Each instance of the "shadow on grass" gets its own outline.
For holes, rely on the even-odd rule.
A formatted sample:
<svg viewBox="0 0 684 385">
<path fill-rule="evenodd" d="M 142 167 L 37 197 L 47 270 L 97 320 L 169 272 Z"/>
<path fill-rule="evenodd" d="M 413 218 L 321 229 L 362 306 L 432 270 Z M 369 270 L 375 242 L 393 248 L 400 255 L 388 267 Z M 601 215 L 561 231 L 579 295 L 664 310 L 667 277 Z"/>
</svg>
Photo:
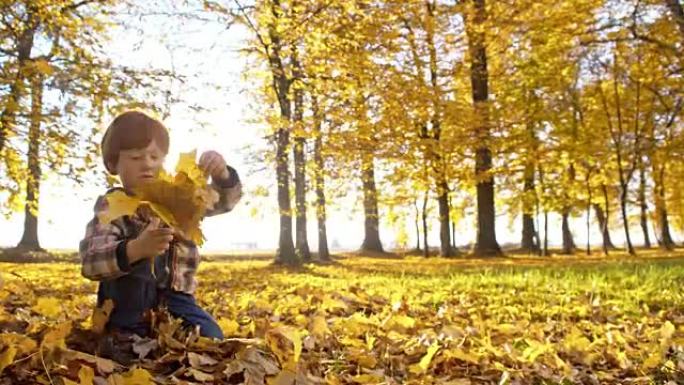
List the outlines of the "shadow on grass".
<svg viewBox="0 0 684 385">
<path fill-rule="evenodd" d="M 0 248 L 0 262 L 19 263 L 52 263 L 56 262 L 65 263 L 80 263 L 80 259 L 78 253 L 75 251 L 61 250 L 41 250 L 43 251 L 30 250 L 22 248 L 13 247 L 11 248 Z"/>
</svg>

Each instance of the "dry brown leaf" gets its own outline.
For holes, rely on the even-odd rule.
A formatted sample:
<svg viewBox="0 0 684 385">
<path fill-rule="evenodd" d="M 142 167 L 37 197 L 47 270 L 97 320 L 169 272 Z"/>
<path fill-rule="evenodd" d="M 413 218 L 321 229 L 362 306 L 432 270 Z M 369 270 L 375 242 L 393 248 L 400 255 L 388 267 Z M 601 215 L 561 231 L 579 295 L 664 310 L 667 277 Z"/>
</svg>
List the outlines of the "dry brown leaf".
<svg viewBox="0 0 684 385">
<path fill-rule="evenodd" d="M 200 369 L 209 367 L 217 365 L 219 362 L 210 357 L 206 355 L 200 354 L 193 352 L 188 352 L 188 361 L 193 368 Z"/>
<path fill-rule="evenodd" d="M 121 365 L 111 360 L 93 355 L 78 351 L 67 349 L 62 353 L 64 361 L 72 361 L 76 360 L 81 361 L 95 365 L 99 374 L 105 376 L 110 374 L 117 370 L 121 369 L 123 367 Z"/>
<path fill-rule="evenodd" d="M 100 334 L 104 332 L 106 325 L 109 320 L 110 315 L 114 308 L 114 302 L 110 299 L 106 299 L 101 306 L 96 307 L 93 312 L 92 319 L 92 330 L 96 333 Z"/>
<path fill-rule="evenodd" d="M 138 338 L 133 344 L 132 350 L 138 355 L 138 359 L 142 360 L 147 357 L 149 353 L 159 347 L 158 341 L 156 339 L 144 338 Z"/>
</svg>

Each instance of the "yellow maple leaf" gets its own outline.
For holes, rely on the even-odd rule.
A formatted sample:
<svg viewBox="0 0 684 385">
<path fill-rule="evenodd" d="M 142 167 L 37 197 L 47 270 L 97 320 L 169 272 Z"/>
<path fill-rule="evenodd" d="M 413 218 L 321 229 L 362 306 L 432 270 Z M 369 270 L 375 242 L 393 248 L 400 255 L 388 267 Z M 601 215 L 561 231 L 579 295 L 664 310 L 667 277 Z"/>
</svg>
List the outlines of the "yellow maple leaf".
<svg viewBox="0 0 684 385">
<path fill-rule="evenodd" d="M 86 365 L 82 365 L 79 371 L 78 376 L 80 381 L 80 385 L 93 385 L 93 383 L 95 375 L 94 370 L 90 367 Z"/>
<path fill-rule="evenodd" d="M 37 347 L 36 341 L 26 335 L 13 333 L 5 333 L 0 335 L 0 347 L 5 346 L 14 346 L 17 350 L 17 354 L 28 354 L 34 351 Z"/>
<path fill-rule="evenodd" d="M 196 198 L 197 187 L 185 177 L 171 181 L 161 179 L 157 179 L 136 188 L 136 193 L 151 210 L 163 221 L 168 225 L 176 229 L 181 237 L 195 241 L 199 246 L 202 242 L 200 237 L 195 234 L 200 233 L 199 226 L 206 210 L 202 202 Z"/>
<path fill-rule="evenodd" d="M 309 329 L 312 334 L 317 337 L 322 338 L 331 333 L 331 332 L 327 324 L 327 321 L 325 317 L 321 315 L 315 315 L 311 320 L 311 324 Z"/>
<path fill-rule="evenodd" d="M 66 377 L 59 377 L 61 378 L 64 385 L 80 385 L 80 384 L 73 381 Z"/>
<path fill-rule="evenodd" d="M 153 385 L 152 377 L 150 373 L 146 370 L 141 368 L 136 368 L 131 370 L 123 375 L 123 383 L 127 385 Z"/>
<path fill-rule="evenodd" d="M 114 303 L 111 299 L 107 299 L 101 306 L 95 308 L 92 317 L 92 330 L 96 333 L 100 333 L 104 332 L 106 324 L 108 321 L 112 311 L 114 307 Z"/>
<path fill-rule="evenodd" d="M 200 227 L 200 223 L 208 209 L 212 208 L 219 198 L 216 193 L 206 182 L 206 177 L 204 173 L 195 162 L 196 150 L 188 153 L 181 154 L 176 169 L 176 175 L 172 176 L 163 170 L 158 175 L 155 180 L 142 184 L 134 189 L 135 196 L 131 196 L 120 190 L 109 193 L 105 197 L 108 205 L 106 209 L 98 214 L 99 221 L 103 223 L 109 223 L 113 220 L 126 215 L 134 215 L 140 207 L 148 207 L 150 211 L 166 224 L 175 229 L 182 238 L 193 241 L 196 245 L 202 245 L 204 240 Z"/>
<path fill-rule="evenodd" d="M 421 368 L 423 372 L 426 372 L 434 356 L 439 349 L 440 348 L 439 344 L 435 342 L 428 349 L 426 353 L 422 358 L 419 363 L 419 367 Z"/>
<path fill-rule="evenodd" d="M 233 336 L 238 334 L 240 324 L 234 320 L 226 318 L 220 318 L 217 322 L 222 331 L 224 335 L 229 336 Z"/>
<path fill-rule="evenodd" d="M 266 334 L 266 340 L 271 349 L 276 355 L 284 366 L 287 363 L 298 363 L 302 350 L 302 335 L 307 333 L 305 331 L 301 331 L 289 326 L 281 326 L 270 330 Z"/>
<path fill-rule="evenodd" d="M 670 321 L 666 321 L 662 326 L 660 329 L 660 336 L 662 340 L 670 340 L 676 330 L 674 326 Z"/>
<path fill-rule="evenodd" d="M 44 297 L 38 299 L 36 304 L 31 309 L 37 313 L 49 318 L 54 318 L 60 315 L 62 311 L 61 304 L 62 301 L 56 298 L 52 297 Z"/>
<path fill-rule="evenodd" d="M 3 371 L 3 370 L 13 362 L 17 352 L 17 349 L 12 345 L 11 345 L 6 348 L 2 354 L 0 354 L 0 375 Z"/>
<path fill-rule="evenodd" d="M 105 196 L 108 205 L 106 209 L 98 214 L 98 220 L 102 223 L 107 224 L 118 218 L 126 215 L 130 216 L 134 215 L 141 202 L 139 198 L 127 195 L 124 191 L 117 190 L 110 193 Z"/>
<path fill-rule="evenodd" d="M 49 350 L 56 348 L 66 349 L 65 338 L 70 334 L 72 327 L 71 321 L 67 321 L 56 326 L 45 335 L 41 344 L 41 346 L 46 348 Z"/>
<path fill-rule="evenodd" d="M 184 174 L 192 181 L 195 185 L 200 186 L 206 185 L 206 175 L 203 170 L 201 170 L 196 162 L 196 150 L 185 153 L 181 153 L 176 167 L 176 171 L 177 175 Z"/>
<path fill-rule="evenodd" d="M 173 213 L 169 209 L 165 207 L 160 204 L 152 202 L 145 202 L 149 207 L 154 213 L 154 214 L 158 216 L 161 221 L 172 227 L 178 226 Z"/>
</svg>

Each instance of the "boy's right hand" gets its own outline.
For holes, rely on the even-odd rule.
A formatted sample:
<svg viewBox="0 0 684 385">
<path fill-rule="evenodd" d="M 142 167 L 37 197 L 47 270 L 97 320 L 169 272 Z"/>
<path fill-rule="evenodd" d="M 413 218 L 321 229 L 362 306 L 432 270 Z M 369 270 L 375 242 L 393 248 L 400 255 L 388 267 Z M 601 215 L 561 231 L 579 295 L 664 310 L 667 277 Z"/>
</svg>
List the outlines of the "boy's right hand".
<svg viewBox="0 0 684 385">
<path fill-rule="evenodd" d="M 126 250 L 130 264 L 146 258 L 152 258 L 162 253 L 168 249 L 170 243 L 173 239 L 174 230 L 170 228 L 159 228 L 160 221 L 158 217 L 152 217 L 146 228 L 134 239 L 128 242 Z"/>
</svg>

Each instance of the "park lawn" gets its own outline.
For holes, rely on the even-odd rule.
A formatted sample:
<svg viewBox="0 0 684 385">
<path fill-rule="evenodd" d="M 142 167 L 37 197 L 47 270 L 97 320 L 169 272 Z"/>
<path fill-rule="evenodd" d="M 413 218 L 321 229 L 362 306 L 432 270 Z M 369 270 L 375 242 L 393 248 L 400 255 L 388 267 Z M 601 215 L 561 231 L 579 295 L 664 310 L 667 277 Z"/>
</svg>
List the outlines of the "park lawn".
<svg viewBox="0 0 684 385">
<path fill-rule="evenodd" d="M 91 377 L 102 383 L 174 383 L 295 383 L 424 384 L 629 383 L 681 383 L 684 379 L 684 253 L 650 251 L 632 259 L 618 254 L 612 257 L 555 256 L 547 258 L 523 256 L 489 259 L 426 259 L 411 256 L 387 258 L 340 254 L 331 265 L 310 264 L 294 269 L 274 265 L 261 258 L 236 261 L 217 257 L 201 265 L 197 300 L 215 316 L 229 339 L 219 345 L 168 326 L 174 322 L 160 323 L 156 345 L 141 361 L 124 367 L 91 358 L 94 337 L 89 331 L 97 284 L 81 278 L 77 263 L 24 264 L 0 263 L 0 384 L 92 382 Z"/>
</svg>

